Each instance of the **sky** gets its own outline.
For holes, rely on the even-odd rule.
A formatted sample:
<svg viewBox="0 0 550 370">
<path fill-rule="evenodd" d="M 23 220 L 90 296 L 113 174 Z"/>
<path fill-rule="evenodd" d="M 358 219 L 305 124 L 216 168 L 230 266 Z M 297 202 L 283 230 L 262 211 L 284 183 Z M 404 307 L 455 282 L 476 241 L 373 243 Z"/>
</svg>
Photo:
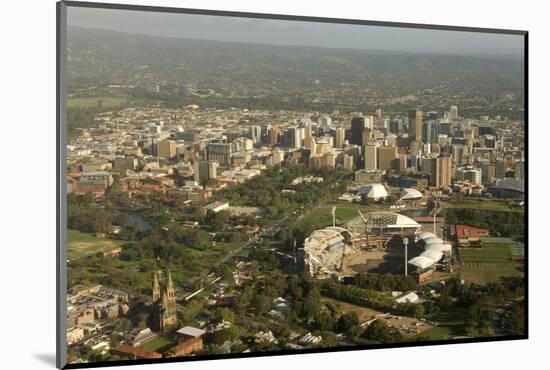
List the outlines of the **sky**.
<svg viewBox="0 0 550 370">
<path fill-rule="evenodd" d="M 67 14 L 68 25 L 88 28 L 103 29 L 165 37 L 181 37 L 197 39 L 282 45 L 296 45 L 334 48 L 367 49 L 444 54 L 499 55 L 523 56 L 523 36 L 473 32 L 433 30 L 342 24 L 230 17 L 121 10 L 68 7 Z"/>
</svg>

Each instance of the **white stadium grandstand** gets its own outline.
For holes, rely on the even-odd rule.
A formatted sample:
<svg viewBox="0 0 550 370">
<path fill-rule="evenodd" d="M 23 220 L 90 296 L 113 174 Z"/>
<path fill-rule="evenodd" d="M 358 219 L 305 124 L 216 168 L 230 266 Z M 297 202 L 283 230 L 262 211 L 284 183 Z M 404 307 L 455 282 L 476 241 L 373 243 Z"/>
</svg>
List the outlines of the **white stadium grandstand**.
<svg viewBox="0 0 550 370">
<path fill-rule="evenodd" d="M 350 245 L 351 237 L 351 233 L 347 230 L 341 227 L 328 227 L 323 229 L 314 231 L 304 242 L 304 261 L 306 266 L 306 270 L 309 270 L 311 276 L 322 277 L 328 277 L 338 274 L 341 270 L 342 260 L 346 253 L 353 252 Z"/>
</svg>

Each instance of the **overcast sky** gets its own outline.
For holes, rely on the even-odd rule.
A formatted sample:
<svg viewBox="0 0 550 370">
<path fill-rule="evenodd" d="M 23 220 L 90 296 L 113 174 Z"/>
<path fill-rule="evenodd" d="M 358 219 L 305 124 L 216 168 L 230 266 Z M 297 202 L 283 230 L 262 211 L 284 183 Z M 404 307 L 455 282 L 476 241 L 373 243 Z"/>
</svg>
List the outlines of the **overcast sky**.
<svg viewBox="0 0 550 370">
<path fill-rule="evenodd" d="M 228 17 L 104 9 L 68 7 L 67 20 L 69 25 L 159 36 L 179 37 L 225 41 L 258 43 L 280 45 L 304 45 L 334 48 L 371 49 L 453 54 L 513 55 L 521 57 L 523 53 L 523 36 L 467 32 L 418 29 L 307 22 Z"/>
</svg>

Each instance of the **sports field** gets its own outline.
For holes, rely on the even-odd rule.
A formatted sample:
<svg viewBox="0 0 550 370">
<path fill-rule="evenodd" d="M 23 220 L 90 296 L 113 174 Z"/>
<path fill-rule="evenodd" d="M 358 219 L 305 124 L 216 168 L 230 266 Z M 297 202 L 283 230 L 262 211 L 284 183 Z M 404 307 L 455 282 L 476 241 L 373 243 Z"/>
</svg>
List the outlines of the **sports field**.
<svg viewBox="0 0 550 370">
<path fill-rule="evenodd" d="M 517 248 L 517 244 L 507 239 L 490 238 L 492 239 L 482 241 L 481 248 L 460 248 L 459 253 L 463 263 L 462 276 L 464 280 L 480 284 L 484 284 L 499 281 L 501 277 L 506 277 L 523 276 L 520 269 L 521 265 L 512 260 L 511 248 Z"/>
<path fill-rule="evenodd" d="M 333 222 L 331 212 L 334 205 L 336 208 L 336 218 L 335 222 L 337 226 L 347 222 L 354 218 L 359 216 L 358 209 L 364 214 L 374 210 L 375 208 L 367 206 L 354 204 L 345 203 L 343 204 L 325 205 L 315 208 L 303 216 L 299 221 L 302 224 L 308 224 L 312 225 L 316 228 L 321 228 L 331 226 Z"/>
<path fill-rule="evenodd" d="M 125 97 L 91 97 L 87 98 L 69 98 L 67 101 L 67 108 L 85 108 L 96 107 L 100 105 L 107 108 L 122 105 L 127 103 L 128 99 Z"/>
<path fill-rule="evenodd" d="M 125 241 L 116 240 L 108 238 L 98 238 L 90 234 L 82 233 L 78 231 L 69 229 L 68 232 L 68 249 L 67 258 L 70 260 L 76 259 L 112 248 L 124 244 Z"/>
<path fill-rule="evenodd" d="M 163 336 L 159 336 L 159 337 L 147 342 L 141 346 L 141 348 L 147 351 L 151 352 L 155 352 L 162 353 L 166 351 L 172 347 L 177 343 L 171 339 Z"/>
</svg>

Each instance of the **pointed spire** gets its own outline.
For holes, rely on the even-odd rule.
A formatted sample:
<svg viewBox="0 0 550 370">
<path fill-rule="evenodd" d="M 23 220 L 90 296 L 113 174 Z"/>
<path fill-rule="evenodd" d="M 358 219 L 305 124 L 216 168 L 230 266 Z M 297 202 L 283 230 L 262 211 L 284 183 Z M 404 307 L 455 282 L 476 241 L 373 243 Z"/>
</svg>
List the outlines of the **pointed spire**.
<svg viewBox="0 0 550 370">
<path fill-rule="evenodd" d="M 169 270 L 168 269 L 168 274 L 167 289 L 169 289 L 169 290 L 174 288 L 173 285 L 173 283 L 171 275 L 171 271 Z"/>
<path fill-rule="evenodd" d="M 154 302 L 160 298 L 160 286 L 158 278 L 158 271 L 154 271 L 153 274 L 153 283 L 152 296 Z"/>
<path fill-rule="evenodd" d="M 158 272 L 156 271 L 154 271 L 153 274 L 154 278 L 153 282 L 153 286 L 154 288 L 158 288 L 159 286 L 158 276 Z"/>
<path fill-rule="evenodd" d="M 162 297 L 162 301 L 163 309 L 166 310 L 168 306 L 168 299 L 166 291 L 164 291 Z"/>
</svg>

